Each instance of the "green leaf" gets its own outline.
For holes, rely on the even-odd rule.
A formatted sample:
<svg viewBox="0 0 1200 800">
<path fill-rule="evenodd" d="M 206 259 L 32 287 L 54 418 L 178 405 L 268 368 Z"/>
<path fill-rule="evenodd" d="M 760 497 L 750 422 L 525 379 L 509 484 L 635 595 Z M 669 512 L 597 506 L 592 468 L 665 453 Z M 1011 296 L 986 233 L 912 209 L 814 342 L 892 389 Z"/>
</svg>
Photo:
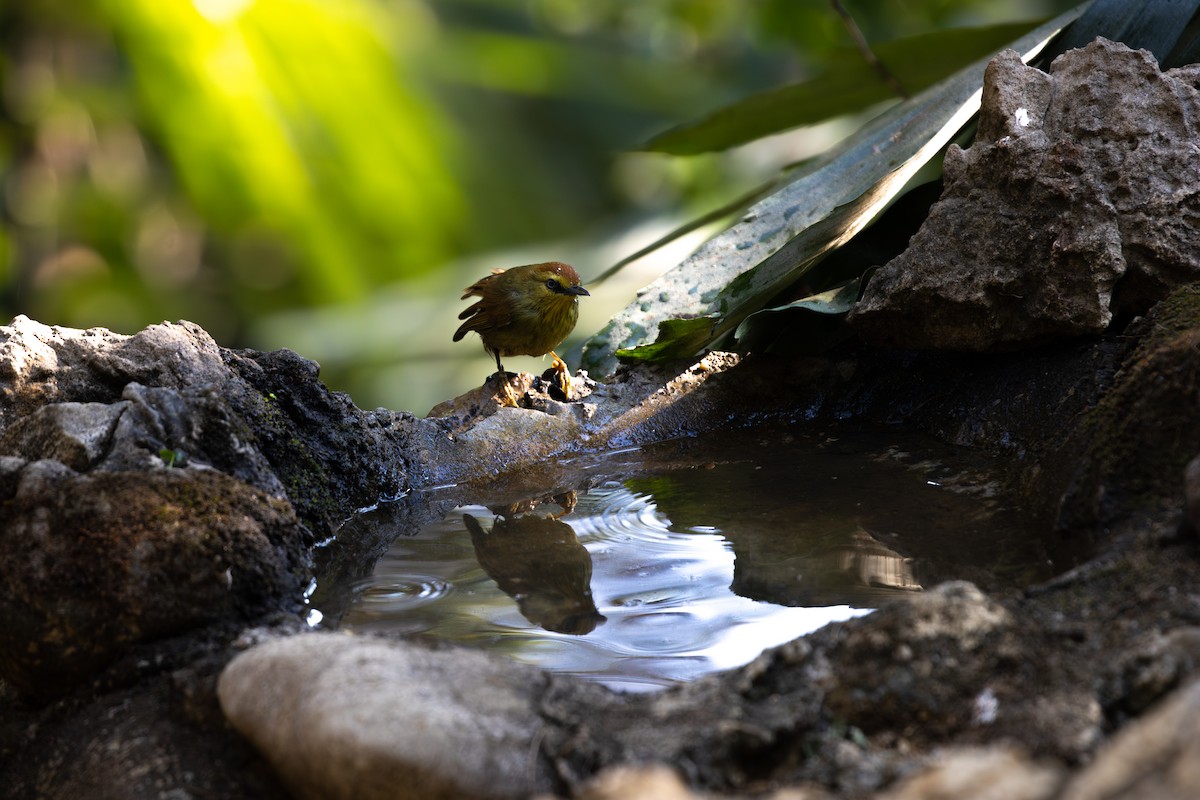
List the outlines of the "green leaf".
<svg viewBox="0 0 1200 800">
<path fill-rule="evenodd" d="M 825 291 L 807 296 L 781 306 L 762 309 L 749 315 L 735 330 L 739 349 L 778 351 L 781 341 L 789 352 L 817 353 L 845 339 L 841 317 L 852 309 L 872 269 L 860 276 Z"/>
<path fill-rule="evenodd" d="M 752 95 L 697 122 L 676 127 L 650 140 L 643 149 L 681 155 L 688 155 L 720 150 L 799 126 L 813 124 L 835 116 L 861 111 L 870 105 L 896 97 L 856 50 L 848 47 L 834 53 L 825 73 L 814 79 Z M 875 45 L 874 52 L 910 93 L 920 91 L 984 55 L 994 52 L 1038 24 L 1032 21 L 975 28 L 944 30 Z"/>
<path fill-rule="evenodd" d="M 643 345 L 645 334 L 666 320 L 717 317 L 708 338 L 674 337 L 669 343 L 675 352 L 694 345 L 693 353 L 720 337 L 797 280 L 828 253 L 846 243 L 877 216 L 978 110 L 986 58 L 955 76 L 882 114 L 823 158 L 798 171 L 798 178 L 750 208 L 742 220 L 702 245 L 694 254 L 639 293 L 640 298 L 612 319 L 606 327 L 583 346 L 582 365 L 594 374 L 607 375 L 616 365 L 616 352 Z M 1012 45 L 1027 60 L 1035 55 L 1055 33 L 1081 13 L 1082 6 L 1033 31 Z"/>
<path fill-rule="evenodd" d="M 167 468 L 180 467 L 185 467 L 188 463 L 188 457 L 186 451 L 164 448 L 159 451 L 158 455 Z"/>
<path fill-rule="evenodd" d="M 662 362 L 690 356 L 710 340 L 714 320 L 710 318 L 692 318 L 688 319 L 665 319 L 658 324 L 658 336 L 655 342 L 628 349 L 617 349 L 616 356 L 619 360 L 627 362 Z"/>
<path fill-rule="evenodd" d="M 767 313 L 789 309 L 804 309 L 822 314 L 834 315 L 848 313 L 858 299 L 863 281 L 861 277 L 844 283 L 828 290 L 808 296 L 781 306 L 764 309 L 756 314 Z"/>
</svg>

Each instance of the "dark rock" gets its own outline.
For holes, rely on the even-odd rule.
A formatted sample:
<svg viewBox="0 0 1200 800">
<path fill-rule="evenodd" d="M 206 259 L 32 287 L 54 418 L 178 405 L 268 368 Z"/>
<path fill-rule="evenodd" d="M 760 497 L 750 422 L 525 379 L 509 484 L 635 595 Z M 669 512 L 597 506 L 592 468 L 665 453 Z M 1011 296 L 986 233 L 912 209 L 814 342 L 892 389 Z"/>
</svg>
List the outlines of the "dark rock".
<svg viewBox="0 0 1200 800">
<path fill-rule="evenodd" d="M 44 406 L 68 403 L 133 404 L 132 417 L 119 410 L 104 412 L 92 407 L 87 413 L 123 418 L 123 427 L 112 435 L 102 426 L 89 433 L 91 452 L 82 443 L 58 445 L 79 450 L 89 467 L 122 470 L 147 468 L 162 448 L 182 450 L 192 458 L 275 494 L 286 492 L 304 522 L 320 536 L 328 535 L 352 510 L 401 494 L 410 487 L 404 451 L 418 422 L 412 415 L 384 411 L 362 412 L 343 394 L 328 391 L 317 379 L 318 365 L 286 350 L 271 353 L 237 352 L 220 348 L 202 328 L 187 322 L 153 325 L 130 337 L 101 329 L 79 330 L 47 326 L 20 316 L 0 330 L 0 431 L 10 438 L 4 452 L 18 452 L 30 435 L 7 429 Z M 57 415 L 85 413 L 80 408 L 42 412 Z M 66 419 L 59 428 L 75 427 L 77 436 L 79 425 Z M 42 448 L 37 458 L 54 456 Z"/>
<path fill-rule="evenodd" d="M 1184 481 L 1185 499 L 1185 507 L 1187 518 L 1193 532 L 1200 532 L 1200 455 L 1189 462 L 1185 471 Z"/>
<path fill-rule="evenodd" d="M 100 693 L 95 699 L 59 702 L 36 713 L 7 705 L 3 718 L 14 725 L 14 734 L 0 743 L 0 777 L 8 798 L 95 798 L 105 800 L 132 798 L 183 797 L 242 798 L 258 800 L 288 800 L 291 796 L 250 744 L 230 730 L 213 695 L 216 679 L 213 655 L 222 645 L 204 636 L 179 652 L 139 653 L 157 662 L 153 667 L 134 668 L 144 675 L 166 671 L 163 677 Z M 168 644 L 167 651 L 181 643 L 177 639 Z"/>
<path fill-rule="evenodd" d="M 868 733 L 885 728 L 904 728 L 918 724 L 926 731 L 954 731 L 968 726 L 974 713 L 974 701 L 1003 660 L 1003 648 L 996 643 L 1013 627 L 1009 613 L 968 583 L 949 583 L 877 612 L 867 621 L 846 623 L 846 634 L 829 656 L 835 667 L 824 680 L 827 707 L 838 717 Z"/>
<path fill-rule="evenodd" d="M 1152 631 L 1142 636 L 1116 658 L 1102 690 L 1106 708 L 1111 716 L 1122 719 L 1139 715 L 1163 697 L 1200 673 L 1200 627 L 1185 627 L 1166 632 Z"/>
<path fill-rule="evenodd" d="M 229 405 L 252 435 L 249 443 L 266 458 L 300 517 L 321 538 L 328 536 L 354 511 L 404 494 L 420 481 L 424 469 L 418 444 L 426 433 L 414 415 L 384 410 L 362 411 L 344 393 L 332 392 L 318 380 L 319 365 L 286 349 L 267 353 L 221 350 L 233 378 L 223 391 Z"/>
<path fill-rule="evenodd" d="M 0 601 L 6 625 L 0 627 L 0 673 L 32 697 L 52 697 L 87 679 L 137 641 L 152 639 L 230 617 L 248 621 L 279 606 L 282 597 L 297 605 L 307 574 L 306 534 L 288 504 L 214 470 L 160 469 L 133 474 L 105 472 L 79 475 L 55 461 L 37 461 L 17 471 L 14 491 L 0 499 Z"/>
<path fill-rule="evenodd" d="M 1195 356 L 1200 347 L 1200 284 L 1179 289 L 1130 330 L 1138 345 L 1119 370 L 1112 388 L 1080 421 L 1066 449 L 1076 454 L 1071 483 L 1061 503 L 1058 525 L 1061 529 L 1081 531 L 1127 519 L 1132 515 L 1179 514 L 1182 503 L 1180 480 L 1189 462 L 1200 449 L 1200 363 Z"/>
<path fill-rule="evenodd" d="M 1100 38 L 1082 50 L 1069 51 L 1055 60 L 1048 75 L 1022 64 L 1015 52 L 1001 53 L 987 68 L 977 141 L 966 152 L 951 145 L 944 162 L 945 192 L 905 252 L 876 272 L 849 321 L 862 338 L 888 346 L 982 351 L 1012 349 L 1060 337 L 1102 332 L 1116 313 L 1141 313 L 1179 284 L 1200 279 L 1200 200 L 1192 189 L 1200 179 L 1200 151 L 1178 145 L 1197 139 L 1200 103 L 1191 72 L 1160 72 L 1151 55 Z"/>
<path fill-rule="evenodd" d="M 0 673 L 31 697 L 47 699 L 84 682 L 134 644 L 229 619 L 248 620 L 280 610 L 297 612 L 309 573 L 313 532 L 325 537 L 353 511 L 404 491 L 408 466 L 403 457 L 415 418 L 385 412 L 365 413 L 318 382 L 316 365 L 289 352 L 240 354 L 220 349 L 202 329 L 189 323 L 155 325 L 133 336 L 49 327 L 20 316 L 0 331 L 0 486 L 5 502 L 0 507 L 0 613 L 11 622 L 0 636 Z"/>
</svg>

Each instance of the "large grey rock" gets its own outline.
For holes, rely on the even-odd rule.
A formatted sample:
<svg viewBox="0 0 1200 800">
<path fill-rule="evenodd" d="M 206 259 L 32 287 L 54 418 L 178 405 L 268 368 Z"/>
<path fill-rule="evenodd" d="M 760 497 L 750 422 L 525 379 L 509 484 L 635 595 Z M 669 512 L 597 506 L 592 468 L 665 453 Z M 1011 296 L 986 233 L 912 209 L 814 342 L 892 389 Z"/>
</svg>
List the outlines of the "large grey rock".
<svg viewBox="0 0 1200 800">
<path fill-rule="evenodd" d="M 82 330 L 46 325 L 20 315 L 0 330 L 0 428 L 48 403 L 71 401 L 86 402 L 112 402 L 129 382 L 174 388 L 224 385 L 230 376 L 217 345 L 203 329 L 189 322 L 151 326 L 130 337 L 99 328 Z"/>
<path fill-rule="evenodd" d="M 1200 137 L 1200 104 L 1194 67 L 1162 73 L 1151 55 L 1100 38 L 1082 50 L 1069 51 L 1054 61 L 1048 75 L 1026 65 L 1011 51 L 998 55 L 987 68 L 977 140 L 966 152 L 952 145 L 944 158 L 945 192 L 905 251 L 876 272 L 850 319 L 860 336 L 872 342 L 900 347 L 988 351 L 1018 348 L 1055 338 L 1104 331 L 1116 311 L 1141 312 L 1177 285 L 1200 278 L 1200 149 L 1183 145 Z"/>
<path fill-rule="evenodd" d="M 466 650 L 437 650 L 337 634 L 311 634 L 262 644 L 235 658 L 222 673 L 218 690 L 222 707 L 233 726 L 259 748 L 298 797 L 406 800 L 525 797 L 550 787 L 550 774 L 538 748 L 542 720 L 534 711 L 535 693 L 547 678 L 534 668 Z"/>
</svg>

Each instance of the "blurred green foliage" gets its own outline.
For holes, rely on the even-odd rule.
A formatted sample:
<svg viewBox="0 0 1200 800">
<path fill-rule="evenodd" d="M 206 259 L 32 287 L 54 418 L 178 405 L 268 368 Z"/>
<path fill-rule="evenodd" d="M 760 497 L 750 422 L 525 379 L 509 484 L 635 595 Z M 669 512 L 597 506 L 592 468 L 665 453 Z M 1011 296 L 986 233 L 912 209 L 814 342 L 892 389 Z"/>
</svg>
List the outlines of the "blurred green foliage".
<svg viewBox="0 0 1200 800">
<path fill-rule="evenodd" d="M 478 381 L 486 371 L 409 396 L 422 372 L 396 372 L 387 384 L 364 382 L 404 362 L 426 369 L 450 343 L 422 314 L 453 328 L 458 289 L 483 272 L 484 254 L 521 247 L 557 259 L 547 243 L 575 240 L 658 214 L 691 214 L 744 191 L 787 158 L 620 156 L 654 135 L 757 92 L 820 74 L 851 42 L 844 25 L 825 0 L 375 0 L 0 0 L 0 315 L 27 314 L 48 323 L 80 327 L 102 325 L 127 332 L 164 319 L 192 318 L 227 346 L 291 346 L 323 362 L 326 378 L 361 400 L 421 411 L 424 401 Z M 903 4 L 845 0 L 868 40 L 879 42 L 950 27 L 1041 16 L 1069 4 L 1052 0 L 997 4 L 983 0 L 913 0 Z M 425 327 L 381 331 L 379 320 L 398 314 Z M 606 265 L 584 264 L 585 278 Z"/>
<path fill-rule="evenodd" d="M 647 148 L 684 156 L 732 147 L 802 125 L 817 123 L 831 117 L 853 113 L 896 97 L 893 86 L 883 80 L 855 47 L 848 45 L 829 54 L 822 73 L 812 80 L 794 83 L 748 97 L 701 120 L 670 129 L 647 143 Z M 1004 47 L 1035 26 L 1035 20 L 1016 23 L 938 31 L 877 44 L 872 50 L 897 85 L 910 96 L 936 83 L 988 53 Z"/>
</svg>

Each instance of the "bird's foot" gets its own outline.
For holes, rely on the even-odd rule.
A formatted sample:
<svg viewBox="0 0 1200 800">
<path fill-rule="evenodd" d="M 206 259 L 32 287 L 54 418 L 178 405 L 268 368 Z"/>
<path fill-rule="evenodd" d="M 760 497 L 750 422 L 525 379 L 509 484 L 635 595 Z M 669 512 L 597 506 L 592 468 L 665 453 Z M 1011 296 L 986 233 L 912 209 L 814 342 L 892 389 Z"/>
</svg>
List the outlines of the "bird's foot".
<svg viewBox="0 0 1200 800">
<path fill-rule="evenodd" d="M 566 402 L 570 402 L 572 389 L 570 372 L 565 362 L 551 350 L 552 361 L 551 368 L 554 372 L 553 384 L 562 394 Z"/>
<path fill-rule="evenodd" d="M 499 389 L 494 396 L 502 407 L 511 407 L 515 408 L 519 407 L 519 397 L 513 389 L 510 381 L 510 377 L 507 372 L 499 371 L 492 376 L 497 382 L 499 386 Z"/>
</svg>

